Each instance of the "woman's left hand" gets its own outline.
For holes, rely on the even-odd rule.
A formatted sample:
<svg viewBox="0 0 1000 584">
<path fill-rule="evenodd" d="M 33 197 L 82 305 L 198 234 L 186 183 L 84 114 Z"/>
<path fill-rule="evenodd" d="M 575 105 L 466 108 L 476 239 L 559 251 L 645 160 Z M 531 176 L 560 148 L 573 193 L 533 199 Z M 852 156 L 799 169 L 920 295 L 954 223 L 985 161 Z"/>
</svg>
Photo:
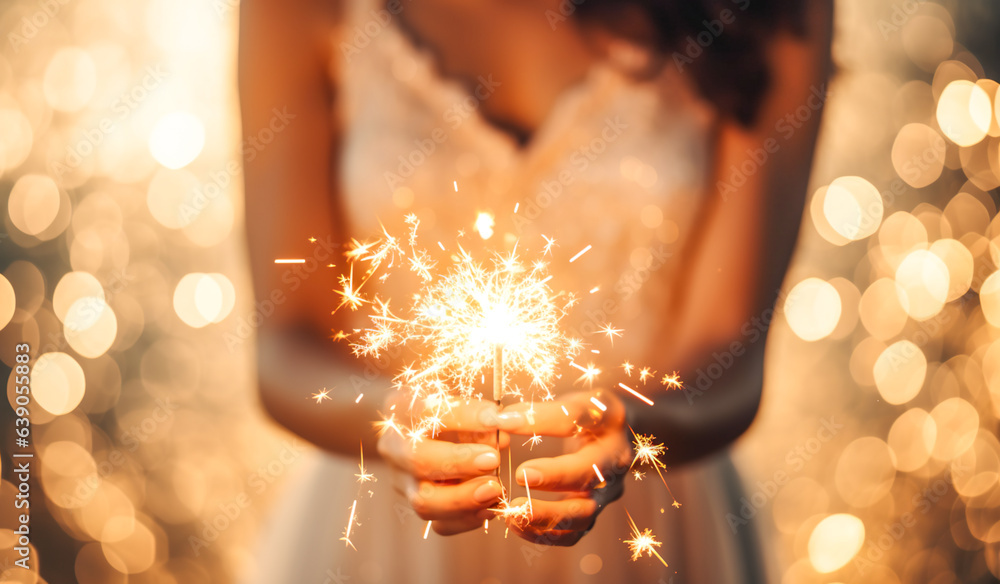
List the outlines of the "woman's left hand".
<svg viewBox="0 0 1000 584">
<path fill-rule="evenodd" d="M 576 451 L 560 456 L 527 460 L 516 469 L 516 482 L 523 486 L 526 479 L 531 491 L 557 492 L 563 497 L 557 501 L 543 501 L 532 497 L 530 518 L 507 517 L 507 526 L 525 540 L 547 545 L 571 546 L 578 542 L 592 527 L 598 515 L 607 504 L 620 498 L 624 490 L 624 477 L 632 460 L 631 446 L 626 434 L 624 404 L 608 390 L 592 390 L 564 395 L 554 400 L 533 404 L 521 403 L 507 407 L 499 415 L 499 428 L 512 434 L 548 437 L 572 437 L 578 445 Z M 511 501 L 512 505 L 524 504 L 527 499 L 522 498 Z"/>
</svg>

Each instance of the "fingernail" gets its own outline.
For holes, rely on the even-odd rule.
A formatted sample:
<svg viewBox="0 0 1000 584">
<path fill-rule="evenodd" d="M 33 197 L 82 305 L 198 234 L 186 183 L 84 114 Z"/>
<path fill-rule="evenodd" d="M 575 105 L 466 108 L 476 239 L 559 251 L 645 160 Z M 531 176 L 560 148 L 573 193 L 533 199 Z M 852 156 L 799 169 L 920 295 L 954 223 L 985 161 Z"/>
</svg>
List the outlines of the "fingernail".
<svg viewBox="0 0 1000 584">
<path fill-rule="evenodd" d="M 474 491 L 473 496 L 474 500 L 478 503 L 486 503 L 498 499 L 501 494 L 501 490 L 498 484 L 493 481 L 489 481 L 481 485 Z"/>
<path fill-rule="evenodd" d="M 481 425 L 487 428 L 496 428 L 498 425 L 498 416 L 496 407 L 494 404 L 490 404 L 481 410 L 478 417 Z"/>
<path fill-rule="evenodd" d="M 524 416 L 519 412 L 501 412 L 497 416 L 501 429 L 516 429 L 524 424 Z"/>
<path fill-rule="evenodd" d="M 474 460 L 474 464 L 479 470 L 486 471 L 496 469 L 499 465 L 499 456 L 493 452 L 487 452 L 477 456 Z"/>
<path fill-rule="evenodd" d="M 536 469 L 528 468 L 523 468 L 519 474 L 520 477 L 525 481 L 528 486 L 536 486 L 542 483 L 542 473 Z"/>
</svg>

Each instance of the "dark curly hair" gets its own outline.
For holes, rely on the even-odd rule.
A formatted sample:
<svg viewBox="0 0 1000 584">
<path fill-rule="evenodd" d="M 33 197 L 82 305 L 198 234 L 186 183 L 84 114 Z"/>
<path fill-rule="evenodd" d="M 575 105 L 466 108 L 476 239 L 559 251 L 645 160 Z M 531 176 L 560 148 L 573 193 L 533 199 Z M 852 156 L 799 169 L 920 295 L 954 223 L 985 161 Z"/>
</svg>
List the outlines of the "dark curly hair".
<svg viewBox="0 0 1000 584">
<path fill-rule="evenodd" d="M 752 125 L 771 81 L 765 53 L 768 41 L 780 30 L 786 30 L 798 36 L 805 35 L 805 0 L 581 0 L 577 7 L 579 18 L 611 27 L 654 49 L 660 57 L 660 66 L 675 66 L 691 74 L 700 93 L 724 115 L 731 117 L 744 125 Z"/>
</svg>

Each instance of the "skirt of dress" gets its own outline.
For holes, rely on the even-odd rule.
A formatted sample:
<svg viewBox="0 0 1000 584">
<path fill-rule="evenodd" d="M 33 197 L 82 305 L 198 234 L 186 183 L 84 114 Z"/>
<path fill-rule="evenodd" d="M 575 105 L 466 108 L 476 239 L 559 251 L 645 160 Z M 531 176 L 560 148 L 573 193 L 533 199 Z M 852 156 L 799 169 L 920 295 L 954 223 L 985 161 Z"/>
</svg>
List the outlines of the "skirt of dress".
<svg viewBox="0 0 1000 584">
<path fill-rule="evenodd" d="M 426 521 L 421 520 L 392 488 L 392 470 L 378 463 L 367 464 L 379 481 L 358 487 L 356 461 L 315 451 L 304 456 L 294 476 L 290 477 L 262 529 L 256 563 L 242 579 L 243 584 L 528 584 L 621 583 L 684 584 L 761 583 L 766 581 L 754 521 L 743 522 L 739 511 L 745 500 L 739 477 L 726 452 L 668 472 L 666 478 L 681 507 L 671 507 L 673 501 L 655 473 L 650 472 L 640 481 L 629 475 L 623 498 L 605 509 L 589 534 L 573 547 L 551 547 L 522 540 L 512 534 L 506 537 L 503 522 L 491 521 L 488 533 L 481 530 L 444 538 L 431 531 L 424 540 Z M 650 528 L 662 545 L 657 551 L 669 565 L 667 569 L 654 557 L 642 557 L 633 562 L 626 541 L 630 536 L 626 508 L 641 529 Z M 351 545 L 342 539 L 356 498 L 356 521 L 350 532 Z"/>
</svg>

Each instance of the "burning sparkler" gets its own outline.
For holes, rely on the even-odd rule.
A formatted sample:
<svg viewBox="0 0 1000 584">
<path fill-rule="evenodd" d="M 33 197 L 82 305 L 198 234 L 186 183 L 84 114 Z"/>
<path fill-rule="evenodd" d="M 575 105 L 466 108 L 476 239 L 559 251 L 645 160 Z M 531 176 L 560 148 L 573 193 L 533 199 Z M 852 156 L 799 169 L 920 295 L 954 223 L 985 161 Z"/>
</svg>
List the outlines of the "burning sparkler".
<svg viewBox="0 0 1000 584">
<path fill-rule="evenodd" d="M 563 333 L 559 324 L 578 299 L 572 294 L 553 291 L 545 257 L 552 255 L 555 239 L 545 236 L 540 256 L 533 260 L 516 251 L 490 254 L 484 262 L 460 245 L 447 246 L 437 241 L 442 254 L 433 255 L 417 245 L 419 221 L 414 214 L 404 220 L 409 227 L 409 238 L 394 237 L 384 228 L 380 239 L 364 242 L 353 240 L 346 254 L 351 268 L 339 280 L 339 309 L 368 310 L 369 326 L 350 333 L 338 332 L 335 339 L 350 337 L 355 356 L 381 358 L 390 348 L 406 347 L 415 357 L 394 376 L 394 386 L 409 391 L 409 425 L 399 418 L 394 405 L 376 426 L 380 434 L 392 431 L 414 443 L 439 434 L 451 408 L 464 401 L 483 397 L 487 369 L 492 369 L 492 398 L 499 406 L 505 395 L 524 396 L 525 390 L 531 390 L 530 399 L 553 400 L 552 384 L 560 375 L 560 365 L 567 364 L 581 371 L 578 381 L 592 384 L 602 372 L 593 362 L 581 367 L 573 359 L 585 349 L 598 356 L 600 352 Z M 385 282 L 393 271 L 407 271 L 419 279 L 419 291 L 401 306 L 365 289 L 369 281 Z M 661 469 L 666 468 L 658 458 L 666 447 L 652 443 L 652 437 L 634 434 L 637 463 L 653 466 L 666 487 Z M 530 488 L 526 502 L 514 506 L 505 488 L 494 513 L 519 525 L 530 521 L 532 513 Z M 640 533 L 629 515 L 634 537 L 626 543 L 633 549 L 633 560 L 644 554 L 660 557 L 653 548 L 660 545 L 647 530 Z M 484 241 L 494 235 L 493 215 L 480 212 L 474 227 Z M 650 367 L 636 368 L 627 361 L 621 367 L 628 377 L 636 370 L 642 384 L 656 375 Z M 624 331 L 607 322 L 597 332 L 612 344 Z M 342 540 L 353 547 L 350 537 L 358 503 L 355 499 Z M 375 478 L 365 469 L 363 457 L 356 476 L 361 484 Z M 652 407 L 653 401 L 623 383 L 618 386 Z M 661 380 L 666 387 L 681 387 L 676 373 Z M 534 434 L 524 444 L 534 446 L 541 442 L 541 436 Z M 571 262 L 578 260 L 592 248 L 588 245 L 573 256 Z M 599 481 L 604 482 L 600 467 L 592 467 Z M 592 403 L 603 411 L 607 406 L 595 398 Z M 313 395 L 318 402 L 327 396 Z M 423 532 L 426 539 L 430 521 Z"/>
<path fill-rule="evenodd" d="M 632 538 L 624 541 L 632 553 L 631 560 L 636 561 L 645 554 L 649 557 L 655 556 L 665 567 L 669 567 L 667 563 L 656 550 L 656 548 L 662 546 L 662 542 L 660 542 L 656 539 L 651 530 L 647 528 L 640 532 L 637 526 L 626 509 L 626 513 L 630 527 Z"/>
</svg>

